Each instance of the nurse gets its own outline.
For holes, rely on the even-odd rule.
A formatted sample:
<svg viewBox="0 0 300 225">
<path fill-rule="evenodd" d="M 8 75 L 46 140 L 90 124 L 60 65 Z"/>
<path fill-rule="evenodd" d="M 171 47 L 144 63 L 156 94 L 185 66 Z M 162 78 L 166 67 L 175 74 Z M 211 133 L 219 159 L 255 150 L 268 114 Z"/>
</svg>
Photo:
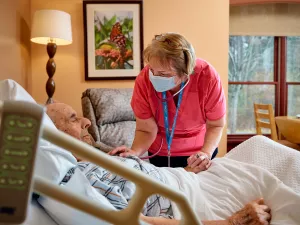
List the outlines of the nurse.
<svg viewBox="0 0 300 225">
<path fill-rule="evenodd" d="M 192 45 L 181 35 L 175 33 L 167 33 L 156 36 L 144 51 L 144 61 L 147 64 L 136 78 L 135 85 L 131 102 L 131 106 L 136 118 L 136 124 L 135 137 L 131 149 L 124 146 L 118 147 L 109 153 L 111 155 L 119 155 L 125 157 L 131 155 L 135 155 L 140 157 L 147 151 L 152 164 L 159 167 L 184 167 L 188 166 L 199 172 L 207 169 L 211 163 L 211 159 L 216 156 L 218 149 L 218 145 L 222 134 L 222 130 L 225 124 L 226 106 L 226 102 L 220 78 L 213 66 L 201 59 L 197 59 Z"/>
</svg>

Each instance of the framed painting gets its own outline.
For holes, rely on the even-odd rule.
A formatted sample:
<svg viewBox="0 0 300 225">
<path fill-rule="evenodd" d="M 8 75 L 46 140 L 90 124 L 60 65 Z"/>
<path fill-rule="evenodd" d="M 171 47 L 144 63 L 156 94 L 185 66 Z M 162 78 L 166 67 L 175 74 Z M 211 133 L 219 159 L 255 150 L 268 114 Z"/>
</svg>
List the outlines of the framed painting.
<svg viewBox="0 0 300 225">
<path fill-rule="evenodd" d="M 143 66 L 143 59 L 142 55 L 143 47 L 143 0 L 110 0 L 112 1 L 103 0 L 99 1 L 83 1 L 84 32 L 85 70 L 85 80 L 116 79 L 134 79 L 139 73 Z"/>
</svg>

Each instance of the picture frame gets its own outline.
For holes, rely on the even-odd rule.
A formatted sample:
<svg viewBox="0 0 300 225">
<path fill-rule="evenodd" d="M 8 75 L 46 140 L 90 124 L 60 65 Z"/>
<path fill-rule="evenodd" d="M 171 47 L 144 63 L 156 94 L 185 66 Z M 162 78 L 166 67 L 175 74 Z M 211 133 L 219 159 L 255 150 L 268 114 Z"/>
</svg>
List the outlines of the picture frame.
<svg viewBox="0 0 300 225">
<path fill-rule="evenodd" d="M 84 36 L 84 47 L 85 69 L 85 80 L 121 79 L 135 79 L 143 67 L 143 0 L 100 0 L 96 1 L 83 1 Z"/>
</svg>

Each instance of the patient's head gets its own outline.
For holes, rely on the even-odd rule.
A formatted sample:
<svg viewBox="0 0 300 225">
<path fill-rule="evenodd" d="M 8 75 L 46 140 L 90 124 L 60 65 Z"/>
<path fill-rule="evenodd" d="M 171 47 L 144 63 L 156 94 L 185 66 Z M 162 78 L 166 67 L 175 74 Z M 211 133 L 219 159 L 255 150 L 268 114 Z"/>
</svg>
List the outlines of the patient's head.
<svg viewBox="0 0 300 225">
<path fill-rule="evenodd" d="M 81 140 L 87 143 L 88 144 L 93 145 L 94 141 L 90 134 L 89 134 L 87 129 L 91 124 L 91 122 L 87 119 L 83 117 L 79 117 L 74 109 L 70 106 L 66 104 L 62 103 L 53 103 L 48 105 L 47 106 L 47 113 L 58 129 L 72 136 L 77 139 Z"/>
</svg>

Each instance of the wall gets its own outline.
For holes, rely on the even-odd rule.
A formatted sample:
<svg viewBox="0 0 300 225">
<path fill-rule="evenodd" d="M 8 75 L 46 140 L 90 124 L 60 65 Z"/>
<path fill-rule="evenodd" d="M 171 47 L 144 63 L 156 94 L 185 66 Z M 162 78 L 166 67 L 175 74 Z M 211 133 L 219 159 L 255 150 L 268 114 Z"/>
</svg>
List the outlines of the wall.
<svg viewBox="0 0 300 225">
<path fill-rule="evenodd" d="M 169 31 L 179 32 L 186 36 L 193 44 L 195 48 L 197 56 L 208 60 L 217 70 L 220 74 L 222 79 L 226 94 L 227 96 L 228 60 L 227 62 L 229 23 L 229 4 L 228 0 L 197 0 L 177 1 L 175 5 L 173 0 L 144 0 L 144 40 L 145 46 L 149 43 L 154 34 Z M 85 89 L 93 87 L 109 87 L 118 88 L 133 87 L 134 82 L 125 80 L 113 81 L 107 81 L 85 82 L 84 77 L 83 15 L 82 14 L 82 0 L 56 0 L 48 1 L 32 0 L 31 11 L 33 16 L 34 10 L 45 9 L 56 9 L 65 11 L 71 14 L 72 18 L 73 34 L 73 44 L 68 46 L 63 46 L 59 47 L 55 57 L 57 68 L 54 78 L 56 82 L 56 91 L 54 96 L 58 100 L 69 104 L 73 106 L 76 111 L 81 112 L 81 94 Z M 48 59 L 46 52 L 45 46 L 32 44 L 32 94 L 35 99 L 40 102 L 45 102 L 47 98 L 45 90 L 45 84 L 47 80 L 47 75 L 45 70 L 45 66 Z M 226 128 L 221 143 L 221 156 L 226 150 Z"/>
<path fill-rule="evenodd" d="M 30 78 L 30 69 L 31 65 L 30 60 L 30 53 L 31 49 L 30 44 L 30 19 L 31 15 L 30 10 L 30 0 L 1 0 L 0 3 L 0 64 L 1 71 L 0 74 L 0 80 L 9 78 L 13 79 L 19 83 L 24 87 L 30 91 L 31 89 L 30 85 L 27 80 L 31 80 Z"/>
</svg>

